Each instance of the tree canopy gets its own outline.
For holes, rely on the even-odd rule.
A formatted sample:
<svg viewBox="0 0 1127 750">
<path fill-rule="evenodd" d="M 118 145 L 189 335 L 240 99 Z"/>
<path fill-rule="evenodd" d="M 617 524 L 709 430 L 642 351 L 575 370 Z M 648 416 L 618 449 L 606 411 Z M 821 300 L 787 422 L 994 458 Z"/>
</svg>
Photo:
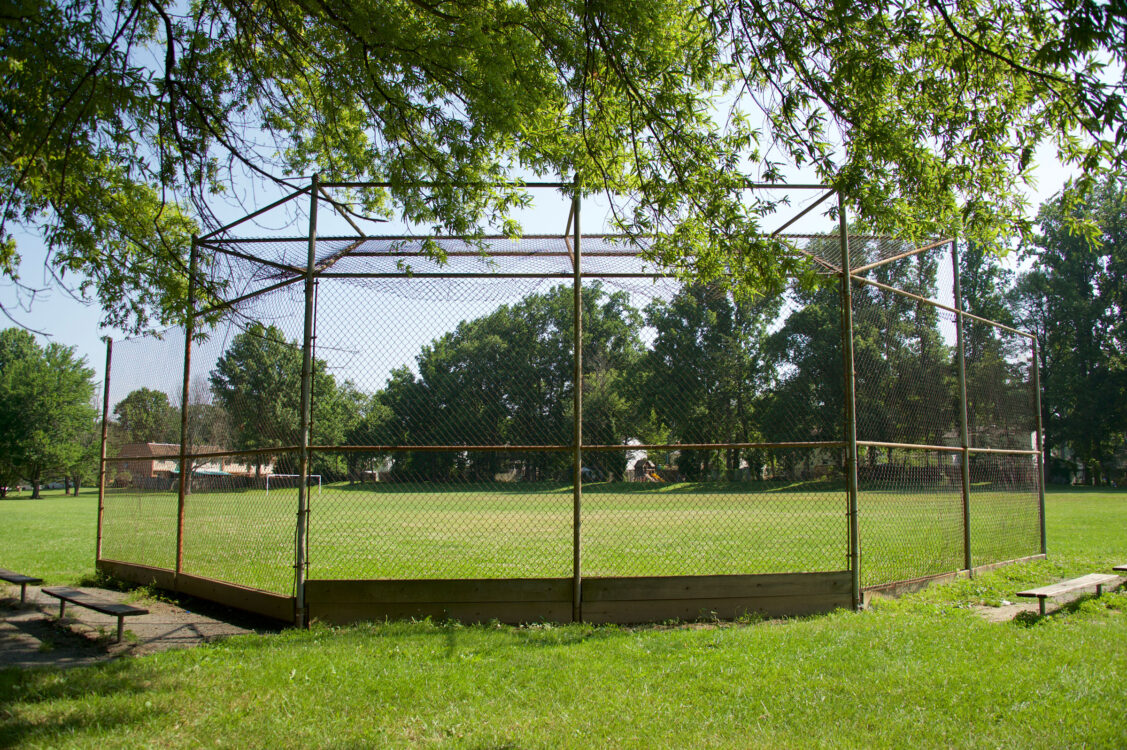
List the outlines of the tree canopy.
<svg viewBox="0 0 1127 750">
<path fill-rule="evenodd" d="M 20 329 L 11 328 L 0 331 L 0 486 L 6 487 L 21 479 L 33 484 L 34 497 L 38 497 L 40 484 L 46 478 L 54 476 L 80 477 L 84 466 L 95 459 L 90 450 L 97 413 L 91 402 L 94 389 L 93 372 L 82 359 L 75 357 L 74 349 L 54 343 L 41 347 L 30 333 Z"/>
<path fill-rule="evenodd" d="M 121 433 L 121 441 L 128 443 L 144 443 L 149 442 L 178 443 L 180 430 L 179 410 L 171 404 L 166 393 L 148 388 L 139 388 L 131 392 L 114 406 L 114 414 Z"/>
<path fill-rule="evenodd" d="M 1074 186 L 1043 206 L 1039 216 L 1040 231 L 1025 250 L 1035 264 L 1017 280 L 1014 295 L 1021 324 L 1038 336 L 1042 391 L 1042 413 L 1046 434 L 1046 451 L 1067 448 L 1076 462 L 1086 468 L 1086 480 L 1097 483 L 1114 475 L 1115 453 L 1123 450 L 1127 426 L 1127 286 L 1127 188 L 1122 181 L 1107 180 L 1088 190 Z M 1069 211 L 1092 220 L 1100 231 L 1093 239 L 1069 231 Z"/>
<path fill-rule="evenodd" d="M 742 191 L 748 180 L 777 181 L 789 164 L 841 189 L 848 205 L 871 227 L 908 236 L 961 233 L 990 247 L 1025 215 L 1021 190 L 1039 146 L 1046 145 L 1087 179 L 1124 164 L 1123 83 L 1110 77 L 1125 62 L 1127 15 L 1122 3 L 1087 0 L 825 3 L 802 0 L 632 0 L 457 3 L 420 0 L 322 0 L 304 4 L 242 0 L 177 5 L 159 0 L 20 0 L 3 12 L 0 40 L 0 274 L 16 278 L 15 228 L 36 229 L 47 239 L 53 271 L 73 275 L 104 306 L 107 322 L 131 328 L 175 320 L 183 313 L 188 235 L 216 223 L 206 201 L 249 180 L 286 184 L 281 175 L 319 171 L 332 178 L 389 181 L 392 189 L 353 195 L 356 211 L 390 211 L 449 232 L 467 233 L 508 215 L 524 198 L 514 183 L 530 175 L 577 176 L 582 192 L 606 191 L 625 230 L 658 234 L 655 257 L 702 283 L 719 280 L 743 289 L 779 290 L 802 266 L 780 242 L 757 232 L 772 200 Z M 455 184 L 423 188 L 420 180 Z"/>
<path fill-rule="evenodd" d="M 207 384 L 200 383 L 193 403 L 189 404 L 190 427 L 194 410 L 200 425 L 198 435 L 190 438 L 194 443 L 248 450 L 300 445 L 300 411 L 302 360 L 301 344 L 288 341 L 280 328 L 255 323 L 234 337 L 210 374 Z M 339 384 L 321 360 L 315 358 L 313 384 L 315 399 L 313 410 L 313 442 L 321 444 L 339 444 L 361 415 L 359 408 L 361 397 L 349 383 Z M 276 472 L 293 473 L 297 457 L 283 453 L 276 458 Z M 318 455 L 313 472 L 321 471 L 329 461 L 338 469 L 335 457 Z M 259 471 L 266 455 L 255 458 Z M 224 435 L 217 434 L 216 426 L 221 423 Z"/>
</svg>

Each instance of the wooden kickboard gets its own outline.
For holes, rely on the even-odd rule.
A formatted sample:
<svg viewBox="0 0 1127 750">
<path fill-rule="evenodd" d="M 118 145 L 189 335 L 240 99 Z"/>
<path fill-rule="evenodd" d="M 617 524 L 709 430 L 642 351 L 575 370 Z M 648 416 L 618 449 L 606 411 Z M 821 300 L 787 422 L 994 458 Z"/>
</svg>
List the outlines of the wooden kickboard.
<svg viewBox="0 0 1127 750">
<path fill-rule="evenodd" d="M 43 582 L 41 578 L 34 577 L 16 573 L 5 569 L 0 569 L 0 579 L 15 584 L 30 584 L 35 585 Z"/>
<path fill-rule="evenodd" d="M 42 588 L 43 593 L 104 614 L 118 616 L 127 616 L 148 614 L 149 610 L 130 605 L 107 601 L 73 588 L 66 587 Z"/>
<path fill-rule="evenodd" d="M 1016 596 L 1025 597 L 1048 598 L 1059 596 L 1076 590 L 1119 582 L 1119 577 L 1111 574 L 1090 574 L 1078 578 L 1062 581 L 1055 584 L 1019 592 Z"/>
</svg>

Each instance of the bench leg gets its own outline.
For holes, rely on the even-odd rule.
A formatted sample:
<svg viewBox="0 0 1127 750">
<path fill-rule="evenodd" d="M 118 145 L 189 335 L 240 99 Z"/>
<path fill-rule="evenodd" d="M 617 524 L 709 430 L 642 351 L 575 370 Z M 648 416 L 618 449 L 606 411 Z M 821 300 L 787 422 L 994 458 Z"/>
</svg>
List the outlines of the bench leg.
<svg viewBox="0 0 1127 750">
<path fill-rule="evenodd" d="M 60 598 L 60 603 L 59 620 L 63 619 L 65 612 L 66 601 Z"/>
<path fill-rule="evenodd" d="M 1046 597 L 1039 597 L 1039 612 L 1041 617 L 1044 617 L 1046 614 Z"/>
<path fill-rule="evenodd" d="M 123 635 L 123 624 L 124 618 L 120 614 L 117 619 L 117 637 L 116 642 L 119 643 L 121 642 Z"/>
<path fill-rule="evenodd" d="M 1096 587 L 1096 593 L 1097 597 L 1098 597 L 1102 596 L 1103 590 L 1103 584 L 1098 584 Z"/>
<path fill-rule="evenodd" d="M 25 606 L 26 600 L 26 589 L 27 583 L 21 583 L 21 596 L 20 605 L 21 607 Z"/>
</svg>

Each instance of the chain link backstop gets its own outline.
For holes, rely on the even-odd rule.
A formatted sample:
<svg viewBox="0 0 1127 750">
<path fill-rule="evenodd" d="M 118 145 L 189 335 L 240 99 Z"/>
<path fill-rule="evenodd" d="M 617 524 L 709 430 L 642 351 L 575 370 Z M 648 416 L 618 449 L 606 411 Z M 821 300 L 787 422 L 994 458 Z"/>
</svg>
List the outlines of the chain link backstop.
<svg viewBox="0 0 1127 750">
<path fill-rule="evenodd" d="M 311 615 L 333 620 L 432 613 L 474 619 L 575 619 L 629 621 L 758 611 L 792 614 L 860 604 L 863 592 L 1045 552 L 1034 342 L 1028 335 L 962 311 L 956 244 L 946 240 L 920 248 L 887 238 L 838 233 L 788 236 L 787 242 L 817 270 L 820 283 L 744 300 L 714 285 L 682 284 L 645 259 L 645 240 L 580 233 L 577 200 L 564 234 L 508 237 L 319 236 L 317 210 L 326 187 L 314 184 L 290 198 L 310 201 L 308 237 L 235 238 L 233 227 L 201 239 L 193 252 L 214 258 L 204 273 L 224 282 L 225 300 L 195 301 L 188 328 L 114 343 L 106 378 L 108 437 L 98 534 L 98 566 L 122 577 L 147 581 L 298 622 Z"/>
</svg>

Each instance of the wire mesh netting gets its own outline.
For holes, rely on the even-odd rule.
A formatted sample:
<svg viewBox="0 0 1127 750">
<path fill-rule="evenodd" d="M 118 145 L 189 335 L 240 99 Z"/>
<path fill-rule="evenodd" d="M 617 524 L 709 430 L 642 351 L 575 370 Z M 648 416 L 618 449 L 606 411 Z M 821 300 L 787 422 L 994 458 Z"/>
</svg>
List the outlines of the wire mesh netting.
<svg viewBox="0 0 1127 750">
<path fill-rule="evenodd" d="M 573 285 L 577 237 L 526 236 L 520 239 L 318 238 L 306 321 L 306 239 L 212 242 L 233 305 L 191 345 L 186 415 L 181 412 L 184 335 L 176 332 L 114 344 L 102 556 L 287 594 L 294 590 L 297 560 L 314 579 L 561 578 L 575 574 L 576 476 L 581 483 L 579 550 L 582 575 L 611 577 L 840 571 L 850 567 L 848 373 L 844 363 L 840 237 L 805 235 L 789 239 L 801 253 L 819 260 L 822 284 L 744 299 L 715 284 L 686 284 L 659 273 L 626 238 L 594 234 L 578 238 L 583 274 L 579 291 Z M 853 237 L 849 266 L 863 270 L 852 282 L 861 583 L 871 585 L 947 572 L 963 566 L 963 464 L 962 437 L 957 325 L 949 244 L 905 257 L 912 246 L 889 238 Z M 1036 464 L 1028 452 L 1033 398 L 1026 338 L 968 318 L 965 324 L 969 448 L 1017 451 L 971 454 L 971 530 L 974 564 L 1032 554 L 1038 543 Z M 302 477 L 303 338 L 309 323 L 309 464 Z M 305 547 L 295 550 L 302 491 L 308 503 Z M 579 378 L 575 360 L 576 318 L 581 319 Z M 582 464 L 575 463 L 577 432 L 581 433 Z"/>
<path fill-rule="evenodd" d="M 1026 455 L 972 454 L 970 464 L 971 483 L 970 496 L 970 520 L 972 557 L 976 565 L 1001 562 L 1035 554 L 1040 550 L 1038 475 L 1035 457 Z"/>
<path fill-rule="evenodd" d="M 184 336 L 181 330 L 171 330 L 160 336 L 151 336 L 115 342 L 114 352 L 118 365 L 107 385 L 110 391 L 111 415 L 106 470 L 101 554 L 104 559 L 127 561 L 158 568 L 174 569 L 177 549 L 178 495 L 174 476 L 178 474 L 180 410 L 171 405 L 179 402 L 183 371 Z"/>
<path fill-rule="evenodd" d="M 192 489 L 185 499 L 182 571 L 190 574 L 235 583 L 276 593 L 292 594 L 294 582 L 294 550 L 297 513 L 297 479 L 280 474 L 271 475 L 272 484 L 267 486 L 266 476 L 256 477 L 245 456 L 222 456 L 209 459 L 214 464 L 218 464 L 226 476 L 194 475 Z M 285 463 L 296 463 L 296 455 L 278 454 L 272 457 L 275 466 Z"/>
<path fill-rule="evenodd" d="M 965 322 L 967 401 L 968 425 L 971 446 L 975 448 L 1030 450 L 1036 450 L 1036 396 L 1032 380 L 1032 341 L 1026 337 L 978 320 L 969 319 Z"/>
<path fill-rule="evenodd" d="M 838 570 L 846 569 L 846 500 L 841 449 L 774 449 L 749 452 L 752 464 L 741 469 L 762 479 L 705 483 L 684 482 L 666 487 L 652 483 L 598 484 L 583 490 L 583 535 L 584 569 L 592 576 L 706 575 Z"/>
<path fill-rule="evenodd" d="M 862 557 L 862 583 L 867 586 L 925 577 L 963 568 L 964 552 L 962 485 L 959 454 L 930 450 L 865 447 L 860 450 L 859 475 L 859 502 Z"/>
<path fill-rule="evenodd" d="M 964 515 L 970 515 L 971 566 L 1036 554 L 1040 549 L 1040 524 L 1035 456 L 1036 398 L 1031 381 L 1032 354 L 1030 338 L 993 323 L 958 314 L 951 244 L 942 244 L 926 251 L 867 269 L 853 283 L 853 333 L 857 416 L 860 525 L 863 551 L 862 580 L 868 586 L 948 572 L 965 566 Z M 961 317 L 966 403 L 960 393 L 959 318 Z M 962 447 L 965 413 L 968 453 L 928 450 L 922 446 Z M 976 453 L 978 449 L 1007 450 L 1016 454 Z M 851 258 L 853 265 L 870 263 L 867 255 Z M 964 481 L 969 481 L 966 511 L 963 507 Z M 969 474 L 964 479 L 962 461 L 968 461 Z"/>
<path fill-rule="evenodd" d="M 572 501 L 570 485 L 562 481 L 515 482 L 511 475 L 535 460 L 538 454 L 489 451 L 350 453 L 346 459 L 363 468 L 353 481 L 332 483 L 310 497 L 310 577 L 333 579 L 406 578 L 496 578 L 561 577 L 570 575 L 572 563 L 571 541 Z M 412 468 L 397 468 L 393 479 L 388 473 L 395 464 L 409 464 Z M 458 473 L 456 467 L 479 467 L 467 475 Z M 507 471 L 486 476 L 483 466 Z"/>
</svg>

